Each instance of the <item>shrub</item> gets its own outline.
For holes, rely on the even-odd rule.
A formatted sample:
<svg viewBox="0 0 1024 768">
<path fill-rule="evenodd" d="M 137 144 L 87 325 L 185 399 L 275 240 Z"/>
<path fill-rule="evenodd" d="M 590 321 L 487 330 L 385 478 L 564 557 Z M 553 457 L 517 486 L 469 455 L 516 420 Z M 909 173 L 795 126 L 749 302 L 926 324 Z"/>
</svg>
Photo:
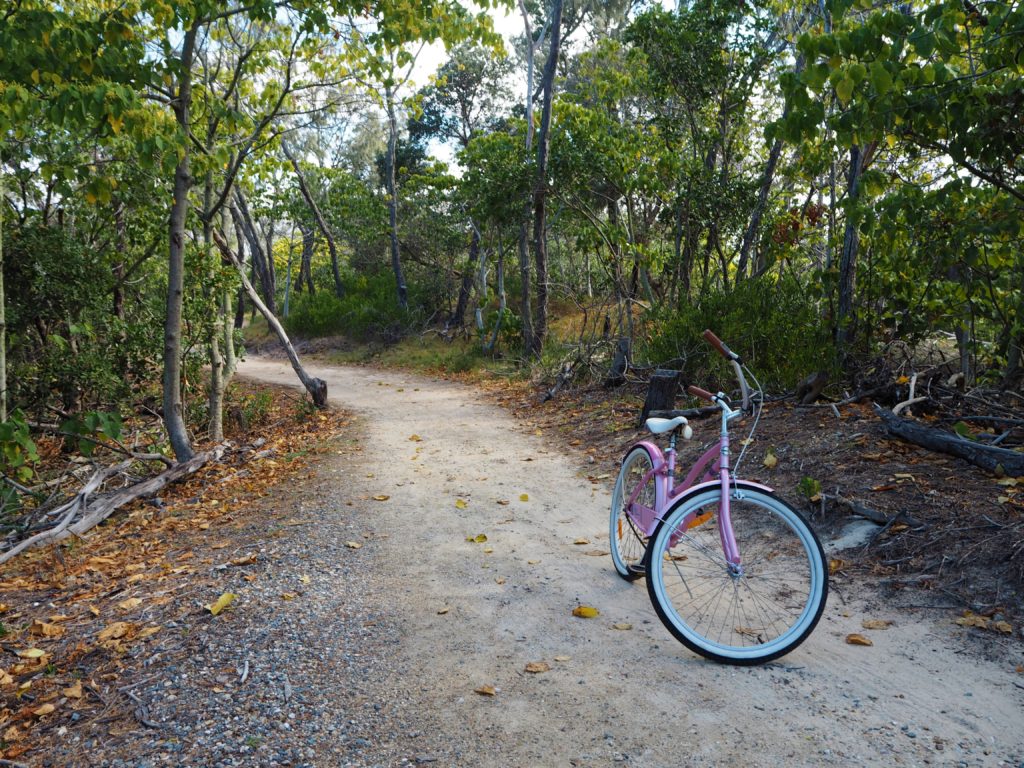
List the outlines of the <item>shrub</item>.
<svg viewBox="0 0 1024 768">
<path fill-rule="evenodd" d="M 719 356 L 700 338 L 705 328 L 710 328 L 747 362 L 766 388 L 776 390 L 792 388 L 809 373 L 820 370 L 835 371 L 835 353 L 827 324 L 821 320 L 817 302 L 794 277 L 743 280 L 729 292 L 718 288 L 707 291 L 696 300 L 669 311 L 654 312 L 648 317 L 649 337 L 639 351 L 654 365 L 683 368 L 685 380 L 705 386 L 719 386 L 728 390 L 733 382 L 732 374 Z"/>
</svg>

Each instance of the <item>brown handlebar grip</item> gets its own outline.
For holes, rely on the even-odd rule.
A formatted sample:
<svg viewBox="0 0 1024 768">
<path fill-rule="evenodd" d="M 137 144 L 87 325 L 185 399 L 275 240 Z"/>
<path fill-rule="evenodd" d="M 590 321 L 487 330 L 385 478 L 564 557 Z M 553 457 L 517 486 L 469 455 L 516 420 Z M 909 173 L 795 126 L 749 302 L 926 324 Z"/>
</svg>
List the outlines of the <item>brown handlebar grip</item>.
<svg viewBox="0 0 1024 768">
<path fill-rule="evenodd" d="M 693 396 L 702 398 L 709 402 L 714 402 L 714 396 L 709 392 L 696 386 L 691 385 L 687 387 L 687 392 Z"/>
<path fill-rule="evenodd" d="M 706 329 L 703 333 L 703 338 L 712 346 L 719 351 L 720 354 L 727 359 L 732 359 L 733 355 L 727 346 L 710 329 Z"/>
</svg>

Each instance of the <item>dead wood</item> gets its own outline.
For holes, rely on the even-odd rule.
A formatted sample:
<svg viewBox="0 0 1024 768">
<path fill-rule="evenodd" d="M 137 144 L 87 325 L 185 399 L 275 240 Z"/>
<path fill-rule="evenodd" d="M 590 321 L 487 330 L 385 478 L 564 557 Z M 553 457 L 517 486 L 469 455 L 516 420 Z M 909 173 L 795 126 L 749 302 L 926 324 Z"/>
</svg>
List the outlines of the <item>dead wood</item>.
<svg viewBox="0 0 1024 768">
<path fill-rule="evenodd" d="M 309 393 L 315 405 L 321 408 L 326 407 L 327 395 L 327 385 L 323 380 L 309 375 L 300 363 L 298 356 L 283 327 L 274 314 L 261 299 L 245 274 L 244 269 L 220 232 L 214 229 L 213 237 L 216 244 L 224 256 L 234 265 L 240 276 L 245 290 L 254 304 L 264 316 L 269 325 L 278 337 L 287 354 L 293 368 L 301 382 Z"/>
<path fill-rule="evenodd" d="M 127 461 L 98 470 L 75 496 L 54 512 L 63 515 L 57 524 L 26 539 L 0 555 L 0 565 L 27 549 L 58 542 L 73 535 L 81 536 L 106 519 L 118 509 L 133 500 L 154 494 L 170 483 L 193 473 L 209 461 L 219 459 L 223 454 L 225 448 L 219 447 L 212 451 L 197 454 L 190 460 L 174 465 L 160 474 L 91 501 L 90 498 L 106 479 L 127 469 L 131 462 Z"/>
<path fill-rule="evenodd" d="M 914 529 L 921 529 L 927 527 L 926 524 L 903 512 L 891 516 L 867 506 L 857 501 L 839 495 L 823 494 L 823 498 L 845 508 L 852 514 L 883 526 L 888 527 L 896 523 L 903 523 Z"/>
<path fill-rule="evenodd" d="M 1024 476 L 1024 453 L 995 446 L 989 446 L 965 439 L 957 435 L 922 425 L 894 414 L 876 404 L 874 407 L 877 415 L 885 424 L 887 432 L 906 441 L 930 450 L 955 456 L 997 475 Z"/>
<path fill-rule="evenodd" d="M 828 373 L 821 370 L 810 375 L 799 384 L 796 389 L 796 398 L 798 402 L 803 405 L 808 405 L 817 401 L 828 381 Z"/>
<path fill-rule="evenodd" d="M 639 420 L 641 426 L 650 415 L 652 411 L 670 411 L 674 409 L 675 401 L 678 390 L 681 372 L 675 370 L 657 369 L 651 377 L 644 405 Z"/>
</svg>

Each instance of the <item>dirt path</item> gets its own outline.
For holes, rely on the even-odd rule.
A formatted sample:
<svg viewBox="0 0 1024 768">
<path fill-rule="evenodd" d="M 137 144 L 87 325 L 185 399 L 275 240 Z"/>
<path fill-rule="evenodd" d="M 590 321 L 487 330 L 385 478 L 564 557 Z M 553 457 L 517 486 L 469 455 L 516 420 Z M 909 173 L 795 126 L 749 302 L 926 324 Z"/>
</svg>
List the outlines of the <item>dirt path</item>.
<svg viewBox="0 0 1024 768">
<path fill-rule="evenodd" d="M 382 608 L 402 629 L 389 690 L 399 690 L 421 725 L 394 734 L 380 765 L 401 765 L 410 753 L 440 765 L 523 767 L 541 766 L 810 765 L 1020 765 L 1024 759 L 1024 679 L 1007 660 L 986 661 L 964 651 L 964 631 L 950 622 L 937 624 L 920 615 L 867 606 L 850 584 L 838 586 L 815 633 L 800 649 L 776 663 L 752 669 L 717 666 L 697 658 L 672 639 L 650 608 L 643 582 L 629 584 L 616 577 L 608 556 L 587 556 L 607 549 L 608 487 L 591 485 L 581 463 L 546 445 L 543 437 L 523 434 L 510 416 L 460 386 L 406 375 L 353 368 L 311 368 L 327 382 L 332 399 L 360 414 L 365 430 L 361 463 L 344 465 L 352 491 L 363 496 L 377 567 L 371 575 L 386 600 Z M 258 359 L 242 364 L 243 376 L 290 385 L 296 380 L 285 363 Z M 602 615 L 592 620 L 575 619 L 570 612 L 579 603 L 598 607 Z M 861 648 L 843 642 L 849 632 L 870 633 L 875 645 Z M 869 632 L 860 627 L 864 618 L 892 620 L 889 630 Z M 551 664 L 548 673 L 528 674 L 523 668 L 536 660 Z M 473 692 L 482 686 L 493 686 L 493 697 Z M 486 544 L 465 540 L 483 533 Z"/>
</svg>

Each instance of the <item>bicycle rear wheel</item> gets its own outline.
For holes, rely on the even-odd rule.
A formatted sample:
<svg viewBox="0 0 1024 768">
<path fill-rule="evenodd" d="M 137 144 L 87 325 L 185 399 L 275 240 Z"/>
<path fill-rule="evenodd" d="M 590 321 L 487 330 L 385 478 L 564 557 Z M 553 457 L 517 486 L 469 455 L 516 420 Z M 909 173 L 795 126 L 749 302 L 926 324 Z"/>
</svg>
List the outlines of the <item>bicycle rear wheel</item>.
<svg viewBox="0 0 1024 768">
<path fill-rule="evenodd" d="M 712 489 L 680 501 L 666 516 L 648 544 L 647 577 L 648 593 L 662 622 L 687 648 L 714 661 L 738 665 L 764 663 L 790 652 L 806 639 L 818 622 L 827 600 L 828 574 L 821 544 L 800 513 L 772 494 L 751 488 L 739 487 L 730 500 L 730 517 L 742 563 L 737 569 L 726 562 L 718 529 L 720 489 Z"/>
<path fill-rule="evenodd" d="M 634 490 L 654 466 L 654 458 L 647 447 L 638 444 L 630 450 L 623 461 L 613 490 L 609 534 L 611 555 L 617 572 L 622 578 L 631 581 L 644 575 L 644 557 L 648 538 L 628 514 L 626 503 Z M 635 505 L 641 505 L 652 510 L 656 508 L 656 481 L 652 474 L 634 500 Z"/>
</svg>

